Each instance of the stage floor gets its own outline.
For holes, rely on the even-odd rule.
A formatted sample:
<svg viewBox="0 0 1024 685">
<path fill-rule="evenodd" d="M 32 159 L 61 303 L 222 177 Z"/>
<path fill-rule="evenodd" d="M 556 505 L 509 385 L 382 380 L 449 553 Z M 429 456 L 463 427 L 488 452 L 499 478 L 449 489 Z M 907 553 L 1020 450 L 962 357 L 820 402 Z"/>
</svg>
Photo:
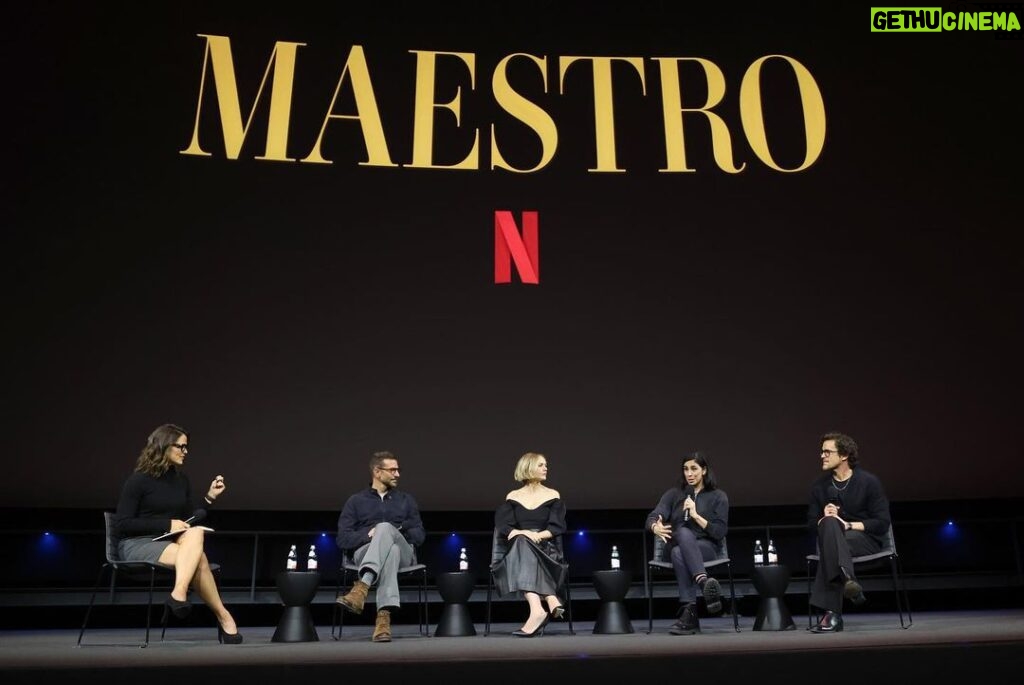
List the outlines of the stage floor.
<svg viewBox="0 0 1024 685">
<path fill-rule="evenodd" d="M 488 682 L 522 682 L 525 673 L 512 678 L 503 662 L 534 662 L 540 673 L 579 675 L 587 671 L 592 676 L 633 673 L 645 677 L 697 670 L 737 680 L 757 677 L 743 672 L 752 667 L 780 677 L 809 676 L 815 669 L 833 664 L 837 669 L 828 682 L 862 682 L 867 671 L 851 667 L 845 657 L 865 653 L 876 668 L 914 668 L 914 676 L 928 675 L 932 682 L 951 682 L 971 672 L 987 682 L 1017 682 L 1017 678 L 1000 680 L 1001 667 L 1020 669 L 1024 664 L 1024 610 L 919 612 L 911 629 L 902 630 L 895 614 L 847 613 L 844 633 L 822 636 L 805 631 L 807 617 L 797 616 L 797 630 L 778 632 L 753 632 L 750 617 L 741 617 L 741 633 L 733 632 L 731 618 L 702 619 L 700 636 L 668 636 L 669 620 L 656 621 L 654 634 L 646 634 L 646 621 L 634 622 L 635 633 L 623 635 L 592 635 L 593 623 L 575 623 L 576 635 L 569 635 L 566 622 L 550 623 L 546 635 L 530 640 L 509 635 L 518 625 L 495 624 L 489 637 L 435 638 L 420 637 L 415 625 L 395 625 L 395 640 L 389 644 L 369 643 L 370 625 L 347 626 L 342 641 L 331 640 L 329 627 L 317 627 L 321 642 L 293 644 L 271 643 L 274 627 L 242 627 L 246 642 L 238 646 L 219 645 L 214 628 L 169 628 L 162 643 L 157 629 L 148 648 L 138 649 L 142 629 L 89 630 L 81 648 L 74 648 L 78 630 L 0 631 L 0 666 L 5 682 L 44 682 L 59 676 L 62 682 L 181 682 L 273 682 L 273 678 L 324 677 L 361 673 L 431 681 L 433 677 L 486 677 Z"/>
</svg>

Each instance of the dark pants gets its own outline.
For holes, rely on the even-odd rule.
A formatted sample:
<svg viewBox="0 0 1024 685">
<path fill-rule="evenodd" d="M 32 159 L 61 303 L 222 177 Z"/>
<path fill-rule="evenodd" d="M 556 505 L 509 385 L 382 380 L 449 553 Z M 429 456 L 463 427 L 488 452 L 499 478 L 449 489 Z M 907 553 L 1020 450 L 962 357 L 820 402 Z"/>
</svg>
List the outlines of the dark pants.
<svg viewBox="0 0 1024 685">
<path fill-rule="evenodd" d="M 672 541 L 673 545 L 670 551 L 670 558 L 674 568 L 679 591 L 679 599 L 681 603 L 693 603 L 696 598 L 696 585 L 692 577 L 705 572 L 704 561 L 716 559 L 718 555 L 718 549 L 711 541 L 705 538 L 698 539 L 692 531 L 686 527 L 678 526 L 672 533 Z"/>
<path fill-rule="evenodd" d="M 854 578 L 852 557 L 871 554 L 880 551 L 881 547 L 878 542 L 863 531 L 845 531 L 841 522 L 836 517 L 824 517 L 818 525 L 818 548 L 820 557 L 810 599 L 812 605 L 838 613 L 842 611 L 843 590 L 845 581 L 841 569 L 845 569 L 849 578 Z"/>
</svg>

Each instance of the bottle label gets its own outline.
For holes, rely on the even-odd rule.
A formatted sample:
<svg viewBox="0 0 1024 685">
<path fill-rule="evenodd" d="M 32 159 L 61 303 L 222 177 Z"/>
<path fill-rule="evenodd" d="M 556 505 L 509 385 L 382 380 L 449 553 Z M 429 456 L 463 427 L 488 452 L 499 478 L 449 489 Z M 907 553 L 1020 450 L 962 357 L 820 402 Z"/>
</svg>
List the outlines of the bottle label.
<svg viewBox="0 0 1024 685">
<path fill-rule="evenodd" d="M 289 559 L 287 563 L 286 569 L 289 570 L 295 570 L 296 568 L 296 561 L 292 559 Z"/>
<path fill-rule="evenodd" d="M 611 561 L 611 568 L 614 569 L 619 569 L 620 567 L 620 560 L 617 558 L 613 558 Z"/>
<path fill-rule="evenodd" d="M 315 559 L 310 559 L 308 562 L 307 567 L 309 571 L 317 570 L 317 560 Z"/>
<path fill-rule="evenodd" d="M 764 563 L 764 558 L 763 554 L 755 554 L 754 558 L 754 562 L 756 565 L 760 565 Z"/>
<path fill-rule="evenodd" d="M 460 561 L 459 566 L 459 570 L 462 571 L 468 570 L 468 562 L 466 561 Z"/>
</svg>

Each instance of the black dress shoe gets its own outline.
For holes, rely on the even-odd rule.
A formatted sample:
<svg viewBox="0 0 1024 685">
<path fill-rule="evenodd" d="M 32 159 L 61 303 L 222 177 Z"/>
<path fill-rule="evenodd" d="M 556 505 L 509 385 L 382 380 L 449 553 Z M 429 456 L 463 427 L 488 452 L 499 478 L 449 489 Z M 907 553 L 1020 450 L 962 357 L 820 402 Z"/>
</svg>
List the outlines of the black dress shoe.
<svg viewBox="0 0 1024 685">
<path fill-rule="evenodd" d="M 809 630 L 813 633 L 834 633 L 843 631 L 843 622 L 842 617 L 839 613 L 831 611 L 826 611 L 819 623 Z"/>
<path fill-rule="evenodd" d="M 188 617 L 191 611 L 192 607 L 191 603 L 187 600 L 181 601 L 175 599 L 169 595 L 165 602 L 165 618 L 168 611 L 177 618 L 182 619 Z"/>
<path fill-rule="evenodd" d="M 520 629 L 513 631 L 512 635 L 517 637 L 530 638 L 543 635 L 545 627 L 550 619 L 551 615 L 545 613 L 545 617 L 536 629 L 530 632 Z"/>
<path fill-rule="evenodd" d="M 863 592 L 863 588 L 846 570 L 841 568 L 841 572 L 844 579 L 843 595 L 855 605 L 861 605 L 866 602 L 866 598 Z"/>
</svg>

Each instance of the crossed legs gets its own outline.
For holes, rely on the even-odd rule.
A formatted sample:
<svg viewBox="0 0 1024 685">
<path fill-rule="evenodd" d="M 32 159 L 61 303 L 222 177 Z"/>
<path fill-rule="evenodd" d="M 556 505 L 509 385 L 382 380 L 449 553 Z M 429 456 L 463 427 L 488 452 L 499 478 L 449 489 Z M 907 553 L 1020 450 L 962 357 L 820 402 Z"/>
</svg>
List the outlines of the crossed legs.
<svg viewBox="0 0 1024 685">
<path fill-rule="evenodd" d="M 233 617 L 226 608 L 222 601 L 206 555 L 203 551 L 204 539 L 204 530 L 192 527 L 179 536 L 177 540 L 166 547 L 159 560 L 163 564 L 175 567 L 175 582 L 171 594 L 174 599 L 180 601 L 186 600 L 189 587 L 195 589 L 205 603 L 215 615 L 225 633 L 232 634 L 238 631 Z"/>
</svg>

